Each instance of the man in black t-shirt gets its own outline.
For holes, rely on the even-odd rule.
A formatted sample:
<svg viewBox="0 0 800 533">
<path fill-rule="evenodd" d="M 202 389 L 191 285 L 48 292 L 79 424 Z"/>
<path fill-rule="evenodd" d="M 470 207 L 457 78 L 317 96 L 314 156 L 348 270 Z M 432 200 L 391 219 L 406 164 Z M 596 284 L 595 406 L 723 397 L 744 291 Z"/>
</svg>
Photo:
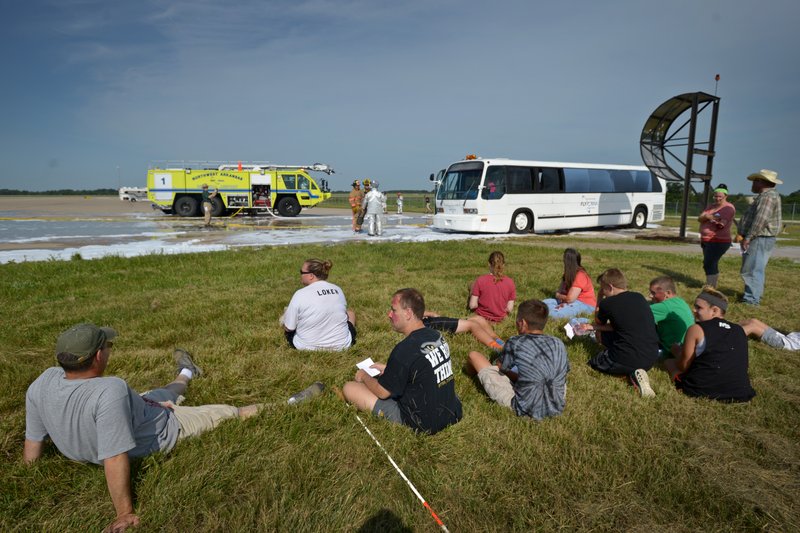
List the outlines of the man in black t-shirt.
<svg viewBox="0 0 800 533">
<path fill-rule="evenodd" d="M 598 278 L 602 299 L 598 304 L 595 325 L 587 325 L 582 329 L 597 332 L 599 340 L 606 348 L 593 357 L 588 362 L 591 367 L 601 372 L 614 375 L 627 375 L 633 385 L 643 397 L 651 397 L 655 395 L 649 383 L 647 372 L 658 359 L 659 339 L 655 322 L 648 303 L 640 293 L 627 291 L 627 280 L 620 270 L 611 268 L 605 271 Z"/>
<path fill-rule="evenodd" d="M 439 332 L 425 327 L 422 322 L 425 307 L 422 295 L 415 289 L 408 288 L 397 291 L 393 296 L 388 317 L 394 330 L 406 336 L 393 349 L 386 364 L 371 365 L 381 373 L 375 378 L 360 368 L 355 375 L 355 380 L 344 384 L 343 391 L 345 399 L 360 409 L 395 422 L 404 424 L 417 431 L 433 434 L 460 420 L 462 416 L 462 405 L 455 392 L 454 375 L 447 342 Z"/>
</svg>

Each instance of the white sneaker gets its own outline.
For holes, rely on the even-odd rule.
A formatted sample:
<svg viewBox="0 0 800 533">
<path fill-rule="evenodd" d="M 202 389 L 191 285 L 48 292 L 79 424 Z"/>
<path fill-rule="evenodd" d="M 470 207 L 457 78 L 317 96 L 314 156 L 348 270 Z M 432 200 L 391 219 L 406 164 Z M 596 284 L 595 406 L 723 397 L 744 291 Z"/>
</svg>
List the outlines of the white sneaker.
<svg viewBox="0 0 800 533">
<path fill-rule="evenodd" d="M 638 369 L 629 375 L 630 382 L 643 398 L 651 398 L 656 396 L 656 395 L 650 384 L 647 372 L 643 369 Z"/>
</svg>

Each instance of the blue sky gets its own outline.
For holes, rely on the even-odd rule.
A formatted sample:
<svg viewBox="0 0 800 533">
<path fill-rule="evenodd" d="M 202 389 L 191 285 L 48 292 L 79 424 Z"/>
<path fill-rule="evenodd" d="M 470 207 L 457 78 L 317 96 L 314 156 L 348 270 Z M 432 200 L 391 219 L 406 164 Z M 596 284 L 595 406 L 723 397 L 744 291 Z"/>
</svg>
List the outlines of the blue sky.
<svg viewBox="0 0 800 533">
<path fill-rule="evenodd" d="M 714 74 L 722 75 L 717 93 L 721 98 L 713 183 L 724 181 L 734 193 L 750 190 L 744 176 L 761 168 L 775 169 L 786 183 L 778 189 L 785 194 L 800 189 L 800 104 L 800 3 L 795 0 L 577 1 L 395 1 L 365 0 L 222 1 L 0 0 L 0 63 L 4 80 L 0 85 L 0 188 L 45 189 L 144 186 L 147 166 L 155 160 L 266 160 L 276 163 L 328 163 L 338 171 L 330 180 L 334 189 L 347 189 L 352 178 L 378 178 L 385 189 L 428 187 L 427 175 L 472 152 L 482 156 L 568 161 L 641 164 L 638 140 L 646 118 L 657 106 L 674 95 L 697 91 L 714 92 Z"/>
</svg>

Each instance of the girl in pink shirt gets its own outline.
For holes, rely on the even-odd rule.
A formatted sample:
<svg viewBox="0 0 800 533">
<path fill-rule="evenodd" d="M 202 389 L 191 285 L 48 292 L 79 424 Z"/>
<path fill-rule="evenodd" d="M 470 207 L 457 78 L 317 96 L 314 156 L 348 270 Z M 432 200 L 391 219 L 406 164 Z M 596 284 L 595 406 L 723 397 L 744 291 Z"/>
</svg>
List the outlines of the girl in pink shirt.
<svg viewBox="0 0 800 533">
<path fill-rule="evenodd" d="M 591 279 L 581 265 L 581 254 L 573 248 L 566 248 L 563 255 L 564 269 L 561 285 L 554 298 L 543 300 L 550 312 L 549 316 L 553 318 L 570 318 L 582 314 L 590 314 L 594 312 L 597 305 L 596 297 Z"/>
</svg>

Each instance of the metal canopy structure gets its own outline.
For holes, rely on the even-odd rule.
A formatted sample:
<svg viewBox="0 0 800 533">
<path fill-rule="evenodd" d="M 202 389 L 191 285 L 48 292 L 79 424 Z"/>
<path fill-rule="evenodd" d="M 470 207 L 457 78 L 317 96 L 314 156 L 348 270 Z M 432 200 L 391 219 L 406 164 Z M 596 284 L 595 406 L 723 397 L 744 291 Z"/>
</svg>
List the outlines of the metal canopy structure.
<svg viewBox="0 0 800 533">
<path fill-rule="evenodd" d="M 708 202 L 715 149 L 716 128 L 720 98 L 703 92 L 681 94 L 671 98 L 659 106 L 646 121 L 641 135 L 640 146 L 643 161 L 653 174 L 670 182 L 680 182 L 684 184 L 683 204 L 680 237 L 685 237 L 689 191 L 692 181 L 704 183 L 703 199 L 704 203 Z M 710 106 L 712 110 L 707 140 L 697 141 L 698 116 Z M 694 172 L 694 156 L 706 157 L 706 164 L 703 172 Z M 685 159 L 678 155 L 675 148 L 686 146 Z M 677 120 L 687 111 L 692 111 L 682 124 Z M 679 168 L 673 168 L 667 159 L 668 155 L 673 165 Z M 689 133 L 684 133 L 687 125 Z M 678 137 L 682 132 L 685 137 Z"/>
</svg>

